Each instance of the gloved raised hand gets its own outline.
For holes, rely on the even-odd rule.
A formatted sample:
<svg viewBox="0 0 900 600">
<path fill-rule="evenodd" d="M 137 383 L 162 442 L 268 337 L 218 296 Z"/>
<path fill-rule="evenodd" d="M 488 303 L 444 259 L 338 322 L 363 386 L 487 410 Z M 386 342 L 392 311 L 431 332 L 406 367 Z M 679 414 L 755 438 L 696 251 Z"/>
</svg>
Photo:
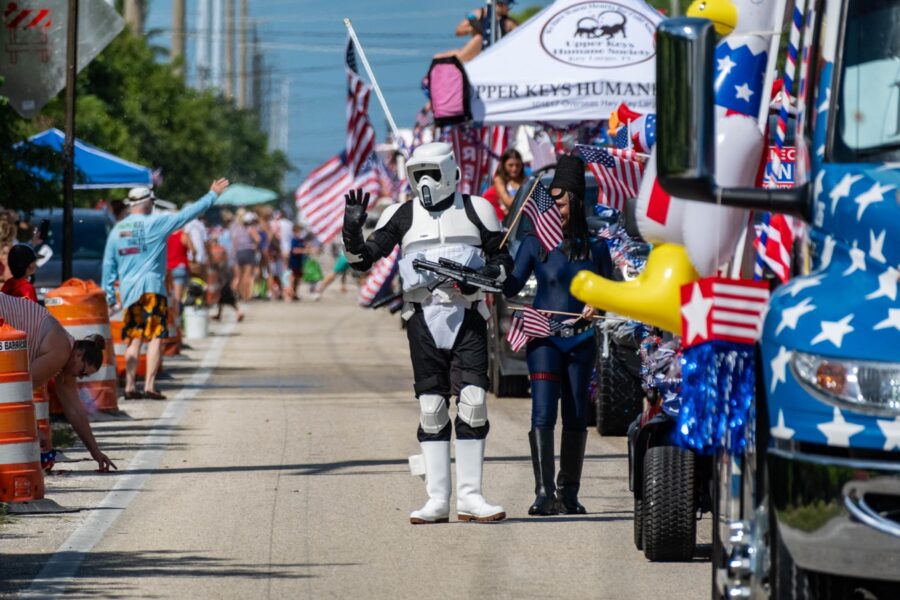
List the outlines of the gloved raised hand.
<svg viewBox="0 0 900 600">
<path fill-rule="evenodd" d="M 344 229 L 348 231 L 361 232 L 368 216 L 366 212 L 370 198 L 370 193 L 364 192 L 362 188 L 348 192 L 345 196 Z"/>
</svg>

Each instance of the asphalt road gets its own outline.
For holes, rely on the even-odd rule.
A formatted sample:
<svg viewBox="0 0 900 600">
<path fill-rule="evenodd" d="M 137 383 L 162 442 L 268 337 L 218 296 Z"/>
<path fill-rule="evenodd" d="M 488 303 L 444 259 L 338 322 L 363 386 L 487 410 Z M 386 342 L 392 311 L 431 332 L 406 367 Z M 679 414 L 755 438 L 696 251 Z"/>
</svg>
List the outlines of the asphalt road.
<svg viewBox="0 0 900 600">
<path fill-rule="evenodd" d="M 491 502 L 505 505 L 509 519 L 492 524 L 450 524 L 418 527 L 408 525 L 408 513 L 425 501 L 423 482 L 409 474 L 406 457 L 419 452 L 415 437 L 418 409 L 413 397 L 406 339 L 396 316 L 355 308 L 351 298 L 334 293 L 317 303 L 260 303 L 250 306 L 248 319 L 206 352 L 207 378 L 181 376 L 177 383 L 193 397 L 180 398 L 158 436 L 136 445 L 155 460 L 135 460 L 119 474 L 117 501 L 128 505 L 101 528 L 104 504 L 84 518 L 57 521 L 59 529 L 96 537 L 89 552 L 55 553 L 65 536 L 40 536 L 29 530 L 18 534 L 36 549 L 28 553 L 32 572 L 8 570 L 7 592 L 23 589 L 52 555 L 55 565 L 71 566 L 73 577 L 34 583 L 33 594 L 101 598 L 639 598 L 696 599 L 708 596 L 709 568 L 701 547 L 693 563 L 650 564 L 632 545 L 632 500 L 627 488 L 625 438 L 589 437 L 581 498 L 590 514 L 574 517 L 527 517 L 527 508 L 533 497 L 533 477 L 528 453 L 529 403 L 526 399 L 490 399 L 491 434 L 488 440 L 484 493 Z M 16 543 L 0 539 L 4 562 L 15 555 Z M 702 541 L 709 541 L 707 518 L 700 527 Z M 43 520 L 42 529 L 54 529 L 53 520 Z"/>
</svg>

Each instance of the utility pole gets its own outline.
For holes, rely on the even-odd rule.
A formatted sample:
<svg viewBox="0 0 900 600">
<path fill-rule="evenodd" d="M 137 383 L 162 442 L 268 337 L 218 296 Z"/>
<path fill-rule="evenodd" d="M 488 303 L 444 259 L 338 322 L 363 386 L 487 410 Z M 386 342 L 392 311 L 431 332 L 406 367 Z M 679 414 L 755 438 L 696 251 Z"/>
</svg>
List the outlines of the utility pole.
<svg viewBox="0 0 900 600">
<path fill-rule="evenodd" d="M 670 0 L 670 13 L 668 16 L 671 18 L 679 16 L 680 8 L 680 4 L 679 0 Z"/>
<path fill-rule="evenodd" d="M 222 56 L 222 44 L 223 40 L 222 31 L 223 14 L 222 0 L 212 0 L 211 39 L 211 85 L 222 89 L 223 85 Z"/>
<path fill-rule="evenodd" d="M 248 59 L 248 45 L 247 41 L 249 24 L 248 11 L 248 0 L 240 0 L 239 52 L 238 71 L 238 78 L 237 103 L 238 108 L 247 108 L 248 104 L 248 92 L 247 77 L 249 68 Z"/>
<path fill-rule="evenodd" d="M 209 82 L 209 0 L 199 0 L 198 5 L 197 20 L 196 31 L 197 29 L 196 54 L 197 78 L 197 87 L 201 89 L 208 88 Z"/>
<path fill-rule="evenodd" d="M 176 66 L 175 71 L 178 75 L 183 77 L 184 73 L 184 61 L 186 42 L 186 7 L 185 0 L 173 0 L 172 5 L 172 29 L 171 52 L 171 59 L 173 63 L 181 62 Z"/>
<path fill-rule="evenodd" d="M 62 273 L 62 280 L 66 281 L 73 276 L 74 230 L 75 142 L 76 110 L 76 93 L 79 7 L 78 0 L 68 0 L 67 44 L 65 106 L 65 135 L 63 151 L 64 158 L 63 191 L 63 229 L 62 244 L 63 248 Z"/>
<path fill-rule="evenodd" d="M 136 35 L 142 35 L 144 27 L 143 20 L 143 0 L 124 0 L 124 17 L 132 32 Z"/>
<path fill-rule="evenodd" d="M 224 60 L 225 68 L 225 80 L 223 89 L 225 96 L 229 99 L 233 99 L 234 95 L 234 0 L 225 0 L 225 62 Z"/>
<path fill-rule="evenodd" d="M 252 73 L 252 103 L 254 111 L 261 120 L 262 112 L 263 96 L 262 92 L 263 74 L 263 56 L 258 47 L 258 34 L 254 26 L 253 41 L 253 49 L 252 62 L 253 66 Z"/>
</svg>

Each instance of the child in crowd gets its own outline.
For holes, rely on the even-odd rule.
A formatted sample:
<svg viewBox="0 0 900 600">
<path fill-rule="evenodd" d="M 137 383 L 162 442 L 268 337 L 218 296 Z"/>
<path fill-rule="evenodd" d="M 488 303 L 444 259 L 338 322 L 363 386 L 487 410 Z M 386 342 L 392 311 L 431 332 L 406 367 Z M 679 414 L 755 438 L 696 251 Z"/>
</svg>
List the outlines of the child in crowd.
<svg viewBox="0 0 900 600">
<path fill-rule="evenodd" d="M 33 249 L 28 244 L 16 244 L 9 250 L 8 261 L 11 278 L 4 283 L 0 292 L 9 295 L 29 299 L 37 303 L 38 299 L 34 288 L 30 281 L 30 277 L 37 271 L 37 256 Z"/>
</svg>

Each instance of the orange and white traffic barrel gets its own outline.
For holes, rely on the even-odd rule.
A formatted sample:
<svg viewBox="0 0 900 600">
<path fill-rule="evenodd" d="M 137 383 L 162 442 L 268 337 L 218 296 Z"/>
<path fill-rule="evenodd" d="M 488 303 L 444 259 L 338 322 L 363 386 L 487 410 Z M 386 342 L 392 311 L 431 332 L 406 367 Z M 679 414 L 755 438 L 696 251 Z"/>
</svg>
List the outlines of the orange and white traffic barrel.
<svg viewBox="0 0 900 600">
<path fill-rule="evenodd" d="M 110 325 L 116 359 L 116 372 L 119 379 L 124 379 L 126 375 L 126 350 L 130 340 L 123 339 L 124 321 L 124 311 L 119 311 L 110 316 Z M 136 372 L 136 377 L 141 378 L 145 377 L 147 369 L 147 344 L 142 344 L 140 351 L 138 364 Z"/>
<path fill-rule="evenodd" d="M 33 388 L 33 402 L 35 413 L 35 417 L 41 452 L 45 453 L 52 450 L 52 433 L 50 421 L 49 394 L 47 390 L 47 386 Z"/>
<path fill-rule="evenodd" d="M 84 281 L 77 279 L 70 279 L 58 288 L 47 293 L 45 297 L 45 304 L 50 313 L 55 317 L 71 336 L 78 340 L 94 334 L 102 335 L 106 341 L 102 365 L 95 375 L 78 380 L 79 393 L 88 410 L 98 410 L 108 412 L 118 411 L 117 395 L 116 360 L 110 324 L 109 311 L 105 292 L 92 281 Z"/>
<path fill-rule="evenodd" d="M 35 420 L 35 410 L 32 401 L 32 388 L 30 374 L 28 370 L 28 350 L 26 334 L 13 328 L 0 319 L 0 502 L 20 502 L 42 499 L 44 495 L 44 483 L 40 460 L 40 448 Z"/>
</svg>

